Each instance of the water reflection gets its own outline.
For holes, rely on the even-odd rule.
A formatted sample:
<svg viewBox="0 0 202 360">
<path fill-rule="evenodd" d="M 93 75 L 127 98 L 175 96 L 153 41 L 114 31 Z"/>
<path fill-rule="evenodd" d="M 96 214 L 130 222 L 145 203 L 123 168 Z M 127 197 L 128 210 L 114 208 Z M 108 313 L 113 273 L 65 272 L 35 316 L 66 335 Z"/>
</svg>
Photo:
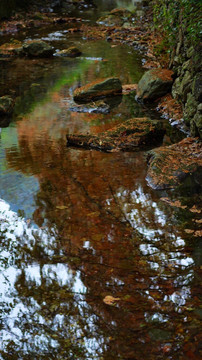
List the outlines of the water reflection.
<svg viewBox="0 0 202 360">
<path fill-rule="evenodd" d="M 143 355 L 151 360 L 168 348 L 169 356 L 175 359 L 175 351 L 182 355 L 187 345 L 194 340 L 199 323 L 197 318 L 190 310 L 197 305 L 198 299 L 195 293 L 198 284 L 193 267 L 194 261 L 177 226 L 169 224 L 173 211 L 165 211 L 165 207 L 154 198 L 153 192 L 148 190 L 144 181 L 144 171 L 142 167 L 144 160 L 144 154 L 106 154 L 65 149 L 61 143 L 46 141 L 40 147 L 40 159 L 36 155 L 39 151 L 38 139 L 34 136 L 27 141 L 19 136 L 20 149 L 23 143 L 23 162 L 20 153 L 7 153 L 8 165 L 23 172 L 28 168 L 38 177 L 40 188 L 35 200 L 37 207 L 34 214 L 35 223 L 42 228 L 38 231 L 21 219 L 23 231 L 15 237 L 15 246 L 9 242 L 8 248 L 17 246 L 13 262 L 9 264 L 12 274 L 17 262 L 17 269 L 12 279 L 14 285 L 8 291 L 15 299 L 17 310 L 15 323 L 10 322 L 5 326 L 13 333 L 7 337 L 13 339 L 14 328 L 21 328 L 19 338 L 24 340 L 24 351 L 19 340 L 14 347 L 15 351 L 32 354 L 38 358 L 45 356 L 61 358 L 91 359 L 98 358 L 108 359 L 117 358 L 138 359 Z M 121 299 L 113 306 L 106 305 L 103 300 L 107 294 Z M 14 311 L 7 307 L 2 311 L 12 318 Z M 14 164 L 13 159 L 19 159 Z"/>
<path fill-rule="evenodd" d="M 200 276 L 198 242 L 194 243 L 184 232 L 184 221 L 189 222 L 188 210 L 171 208 L 159 200 L 168 194 L 150 190 L 145 182 L 146 168 L 145 152 L 104 154 L 99 152 L 67 149 L 65 137 L 67 132 L 97 133 L 131 117 L 157 116 L 134 102 L 134 95 L 124 96 L 108 115 L 70 111 L 73 88 L 97 78 L 117 74 L 124 83 L 137 81 L 141 75 L 140 61 L 124 47 L 110 48 L 109 44 L 99 43 L 85 43 L 83 58 L 69 61 L 55 57 L 52 61 L 46 60 L 42 63 L 36 60 L 18 59 L 4 66 L 2 81 L 4 87 L 13 85 L 18 96 L 12 127 L 2 129 L 1 137 L 0 238 L 0 289 L 1 293 L 0 314 L 0 355 L 2 359 L 102 359 L 106 360 L 123 359 L 199 359 L 199 316 Z M 53 41 L 60 41 L 60 34 L 51 30 L 43 34 Z M 109 305 L 103 300 L 110 295 L 119 300 Z"/>
</svg>

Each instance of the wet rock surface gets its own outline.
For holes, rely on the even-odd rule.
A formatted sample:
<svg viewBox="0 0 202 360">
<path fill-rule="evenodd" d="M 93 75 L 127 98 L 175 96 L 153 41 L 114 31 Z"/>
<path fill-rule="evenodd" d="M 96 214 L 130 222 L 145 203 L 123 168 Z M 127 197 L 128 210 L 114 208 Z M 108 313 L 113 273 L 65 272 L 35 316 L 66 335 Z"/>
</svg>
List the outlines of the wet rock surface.
<svg viewBox="0 0 202 360">
<path fill-rule="evenodd" d="M 121 26 L 127 21 L 131 18 L 132 14 L 130 11 L 124 8 L 117 8 L 115 9 L 114 9 L 108 14 L 98 19 L 97 23 L 100 24 L 107 26 Z"/>
<path fill-rule="evenodd" d="M 82 53 L 78 48 L 74 47 L 69 47 L 71 48 L 60 50 L 62 51 L 57 52 L 56 56 L 57 54 L 57 56 L 72 57 L 72 58 L 80 56 Z"/>
<path fill-rule="evenodd" d="M 106 114 L 110 113 L 111 108 L 110 105 L 105 102 L 101 100 L 100 101 L 96 101 L 88 104 L 82 105 L 74 104 L 69 107 L 69 110 L 73 112 L 82 113 L 95 113 Z"/>
<path fill-rule="evenodd" d="M 41 40 L 33 40 L 23 44 L 22 49 L 20 52 L 20 55 L 25 55 L 29 57 L 36 58 L 52 57 L 54 51 L 53 49 L 50 45 L 45 42 Z"/>
<path fill-rule="evenodd" d="M 160 190 L 174 188 L 178 187 L 181 183 L 185 182 L 188 177 L 195 178 L 196 182 L 200 181 L 200 177 L 202 169 L 202 146 L 201 142 L 194 138 L 186 138 L 176 144 L 170 146 L 166 146 L 150 151 L 148 155 L 148 164 L 149 166 L 147 175 L 147 179 L 150 186 L 155 189 Z"/>
<path fill-rule="evenodd" d="M 90 149 L 94 149 L 107 152 L 120 151 L 135 151 L 146 148 L 150 145 L 153 145 L 159 142 L 162 138 L 165 132 L 162 125 L 159 121 L 153 121 L 147 118 L 135 118 L 127 121 L 111 129 L 96 136 L 88 135 L 67 135 L 67 145 L 68 147 L 72 146 L 80 148 Z"/>
<path fill-rule="evenodd" d="M 139 98 L 146 101 L 153 100 L 159 98 L 167 93 L 171 90 L 171 88 L 173 81 L 172 74 L 173 76 L 173 71 L 165 69 L 157 68 L 159 69 L 153 69 L 146 72 L 140 80 L 138 84 L 137 94 L 138 98 Z"/>
<path fill-rule="evenodd" d="M 96 99 L 108 97 L 114 95 L 120 95 L 122 92 L 122 86 L 121 81 L 117 78 L 106 78 L 108 79 L 103 79 L 90 83 L 85 86 L 78 88 L 75 90 L 73 95 L 74 97 L 74 101 L 78 103 L 87 103 L 91 101 Z"/>
<path fill-rule="evenodd" d="M 8 96 L 3 96 L 1 97 L 0 98 L 0 115 L 10 115 L 12 113 L 14 105 L 14 101 L 12 97 Z"/>
</svg>

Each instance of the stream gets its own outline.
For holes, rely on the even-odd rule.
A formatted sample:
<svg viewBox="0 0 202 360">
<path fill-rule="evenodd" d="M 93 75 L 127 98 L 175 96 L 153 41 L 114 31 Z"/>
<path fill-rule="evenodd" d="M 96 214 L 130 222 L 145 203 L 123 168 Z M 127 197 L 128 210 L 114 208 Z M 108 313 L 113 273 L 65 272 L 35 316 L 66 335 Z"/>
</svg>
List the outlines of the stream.
<svg viewBox="0 0 202 360">
<path fill-rule="evenodd" d="M 146 151 L 102 153 L 98 151 L 66 148 L 66 135 L 70 133 L 97 134 L 133 117 L 149 117 L 163 122 L 167 130 L 163 143 L 167 145 L 182 139 L 185 135 L 160 116 L 153 105 L 149 107 L 137 103 L 133 92 L 113 100 L 108 114 L 76 111 L 72 98 L 73 89 L 100 78 L 117 76 L 123 84 L 136 84 L 145 71 L 143 55 L 126 44 L 85 39 L 80 32 L 72 33 L 67 30 L 76 24 L 58 24 L 11 34 L 15 40 L 43 39 L 55 47 L 55 57 L 48 59 L 13 58 L 8 61 L 0 60 L 0 97 L 8 93 L 16 95 L 16 102 L 14 114 L 1 123 L 0 136 L 0 360 L 36 359 L 115 360 L 200 359 L 200 328 L 202 312 L 200 302 L 201 242 L 186 230 L 193 229 L 200 220 L 200 214 L 190 211 L 194 199 L 198 199 L 199 195 L 194 187 L 188 184 L 179 191 L 169 190 L 156 191 L 150 188 L 146 180 L 147 165 Z M 94 22 L 102 14 L 116 7 L 127 6 L 131 9 L 131 1 L 104 1 L 98 1 L 97 9 L 81 10 L 77 16 L 85 19 L 86 23 Z M 57 51 L 74 45 L 82 51 L 81 57 L 71 59 L 57 56 Z M 173 203 L 180 200 L 185 206 L 171 206 L 161 198 L 172 199 Z M 9 35 L 0 38 L 1 43 L 8 41 Z"/>
</svg>

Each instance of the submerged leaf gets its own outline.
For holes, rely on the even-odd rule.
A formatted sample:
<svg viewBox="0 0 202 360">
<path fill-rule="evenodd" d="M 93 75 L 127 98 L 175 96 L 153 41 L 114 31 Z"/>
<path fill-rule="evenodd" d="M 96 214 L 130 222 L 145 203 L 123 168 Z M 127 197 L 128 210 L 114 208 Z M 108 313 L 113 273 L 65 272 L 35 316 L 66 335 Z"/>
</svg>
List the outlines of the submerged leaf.
<svg viewBox="0 0 202 360">
<path fill-rule="evenodd" d="M 113 296 L 107 295 L 109 296 L 106 296 L 103 300 L 104 303 L 108 305 L 113 305 L 114 303 L 115 302 L 120 300 L 120 298 L 114 298 Z"/>
</svg>

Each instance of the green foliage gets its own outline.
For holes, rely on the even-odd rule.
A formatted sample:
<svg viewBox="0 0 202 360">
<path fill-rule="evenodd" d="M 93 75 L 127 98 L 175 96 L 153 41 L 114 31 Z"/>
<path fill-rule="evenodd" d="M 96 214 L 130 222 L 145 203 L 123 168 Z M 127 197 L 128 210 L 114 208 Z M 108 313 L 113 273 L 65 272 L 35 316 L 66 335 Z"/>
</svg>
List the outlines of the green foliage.
<svg viewBox="0 0 202 360">
<path fill-rule="evenodd" d="M 154 15 L 154 21 L 155 27 L 163 31 L 164 35 L 167 39 L 170 46 L 173 46 L 176 42 L 178 33 L 180 28 L 183 33 L 187 37 L 191 44 L 195 45 L 199 41 L 201 25 L 201 20 L 202 0 L 178 0 L 174 1 L 162 0 L 156 0 L 153 5 Z"/>
</svg>

